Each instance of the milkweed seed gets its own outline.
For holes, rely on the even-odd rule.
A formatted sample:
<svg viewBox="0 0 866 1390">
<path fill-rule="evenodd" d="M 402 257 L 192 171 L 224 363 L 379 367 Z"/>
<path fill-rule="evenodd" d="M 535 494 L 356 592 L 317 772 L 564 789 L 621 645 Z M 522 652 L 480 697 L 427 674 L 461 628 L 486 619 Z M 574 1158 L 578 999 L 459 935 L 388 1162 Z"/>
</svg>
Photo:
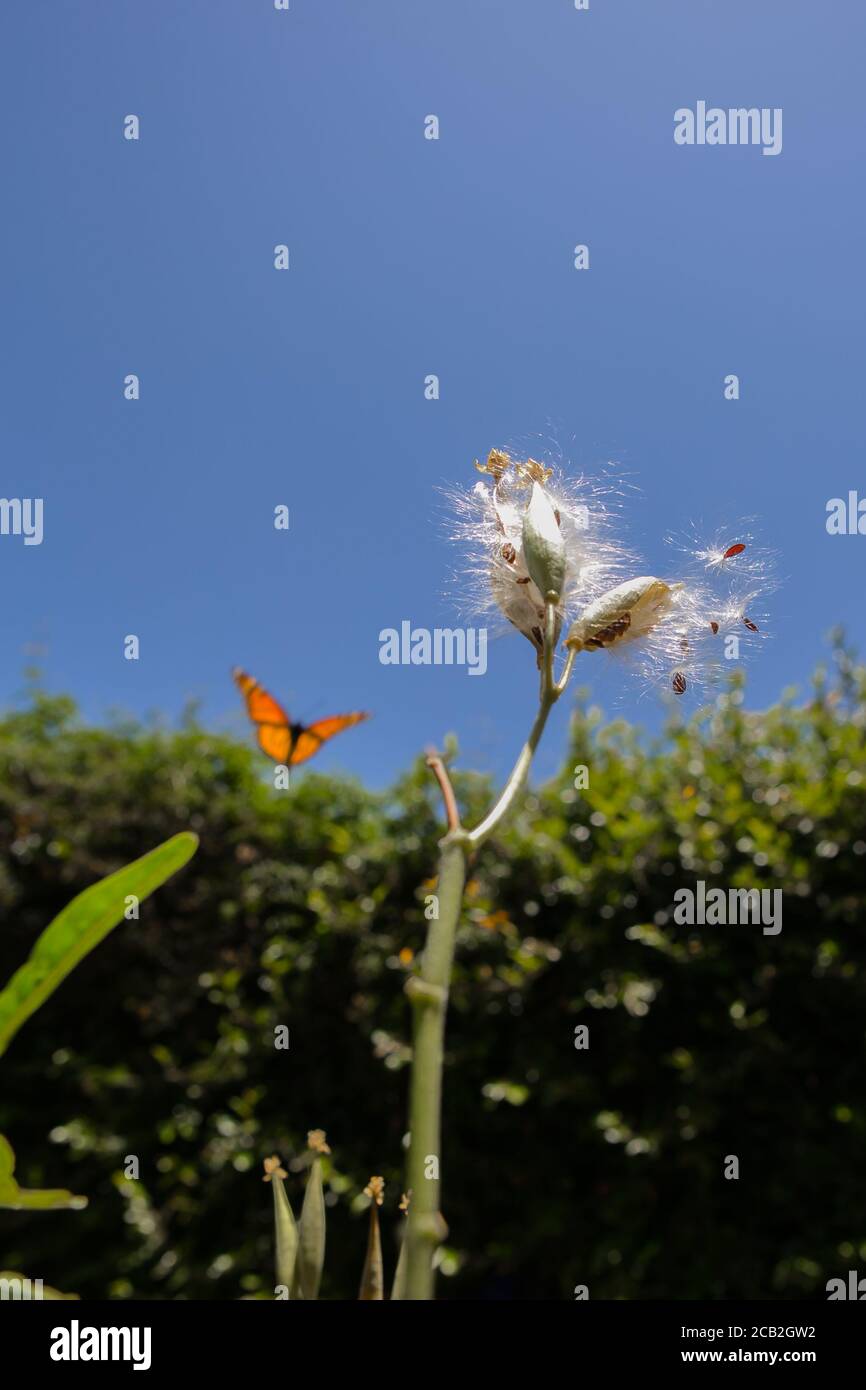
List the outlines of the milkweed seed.
<svg viewBox="0 0 866 1390">
<path fill-rule="evenodd" d="M 753 632 L 758 632 L 759 630 L 758 626 L 748 618 L 744 616 L 743 618 L 743 622 L 747 629 Z"/>
<path fill-rule="evenodd" d="M 672 687 L 677 694 L 683 694 L 687 687 L 686 677 L 680 672 L 676 672 L 672 679 Z"/>
<path fill-rule="evenodd" d="M 507 543 L 502 547 L 501 554 L 503 559 L 509 564 L 514 564 L 516 557 L 516 551 L 514 547 L 511 543 Z"/>
<path fill-rule="evenodd" d="M 718 634 L 719 628 L 719 623 L 711 620 L 709 625 L 713 634 L 714 635 Z"/>
<path fill-rule="evenodd" d="M 737 543 L 730 546 L 723 554 L 722 559 L 727 559 L 739 554 L 745 550 L 745 544 L 741 543 Z"/>
<path fill-rule="evenodd" d="M 612 644 L 627 631 L 631 624 L 631 616 L 629 612 L 625 612 L 602 629 L 597 630 L 591 638 L 587 639 L 586 644 L 595 647 L 602 647 Z"/>
</svg>

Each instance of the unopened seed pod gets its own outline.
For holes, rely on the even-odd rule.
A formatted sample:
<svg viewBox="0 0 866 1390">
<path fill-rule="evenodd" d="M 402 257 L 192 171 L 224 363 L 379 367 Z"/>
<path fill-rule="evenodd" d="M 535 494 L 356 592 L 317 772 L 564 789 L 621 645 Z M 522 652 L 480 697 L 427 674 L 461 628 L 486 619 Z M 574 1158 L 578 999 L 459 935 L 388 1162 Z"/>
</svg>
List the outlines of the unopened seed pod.
<svg viewBox="0 0 866 1390">
<path fill-rule="evenodd" d="M 542 485 L 534 481 L 530 500 L 524 515 L 522 534 L 523 549 L 529 574 L 542 596 L 552 593 L 559 597 L 562 593 L 566 568 L 566 553 L 557 513 Z"/>
</svg>

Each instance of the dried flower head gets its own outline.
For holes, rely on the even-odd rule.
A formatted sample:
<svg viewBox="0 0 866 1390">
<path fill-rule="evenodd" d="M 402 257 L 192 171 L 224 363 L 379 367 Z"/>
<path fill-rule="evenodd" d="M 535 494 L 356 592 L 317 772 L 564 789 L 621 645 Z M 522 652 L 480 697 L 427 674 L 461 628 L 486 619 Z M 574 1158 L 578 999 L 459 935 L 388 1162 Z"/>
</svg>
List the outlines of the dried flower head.
<svg viewBox="0 0 866 1390">
<path fill-rule="evenodd" d="M 272 1156 L 264 1159 L 263 1164 L 264 1170 L 263 1182 L 269 1182 L 274 1177 L 286 1179 L 288 1175 L 286 1171 L 282 1168 L 280 1160 L 278 1156 Z"/>
<path fill-rule="evenodd" d="M 385 1184 L 382 1176 L 372 1176 L 363 1190 L 365 1195 L 369 1197 L 377 1207 L 383 1205 Z"/>
</svg>

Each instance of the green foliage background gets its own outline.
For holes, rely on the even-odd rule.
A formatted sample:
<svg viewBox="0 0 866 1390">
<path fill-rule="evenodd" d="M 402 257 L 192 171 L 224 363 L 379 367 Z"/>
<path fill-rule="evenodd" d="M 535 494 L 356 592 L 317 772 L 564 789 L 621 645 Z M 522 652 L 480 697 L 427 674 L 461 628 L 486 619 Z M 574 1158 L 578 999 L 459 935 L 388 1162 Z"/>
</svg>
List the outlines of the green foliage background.
<svg viewBox="0 0 866 1390">
<path fill-rule="evenodd" d="M 864 869 L 866 865 L 866 675 L 840 647 L 832 682 L 818 674 L 812 698 L 746 714 L 736 684 L 711 711 L 670 727 L 655 747 L 579 703 L 560 776 L 525 800 L 518 817 L 473 866 L 448 1028 L 443 1167 L 449 1233 L 442 1298 L 567 1298 L 584 1282 L 593 1298 L 823 1298 L 825 1281 L 866 1262 L 866 1182 Z M 281 1154 L 297 1211 L 306 1130 L 324 1127 L 334 1152 L 325 1170 L 329 1225 L 323 1297 L 355 1297 L 366 1236 L 360 1191 L 372 1172 L 386 1176 L 385 1242 L 393 1271 L 408 1073 L 403 951 L 420 949 L 441 818 L 434 787 L 420 763 L 385 795 L 311 772 L 288 795 L 273 792 L 251 747 L 198 729 L 84 728 L 71 701 L 35 693 L 28 707 L 0 722 L 0 979 L 12 974 L 45 924 L 77 891 L 182 828 L 202 837 L 197 857 L 75 971 L 13 1043 L 0 1071 L 0 1128 L 16 1146 L 20 1182 L 89 1194 L 86 1211 L 54 1214 L 0 1212 L 0 1263 L 86 1297 L 235 1298 L 273 1290 L 272 1211 L 260 1161 Z M 702 878 L 710 885 L 784 889 L 784 929 L 774 938 L 754 926 L 692 928 L 672 924 L 672 893 Z M 490 795 L 483 778 L 456 776 L 469 822 Z M 725 1155 L 740 1156 L 740 1181 L 723 1179 Z M 273 1049 L 276 1025 L 290 1027 L 290 1051 Z M 140 1182 L 122 1176 L 127 1154 L 140 1158 Z M 576 1025 L 589 1025 L 589 1051 L 573 1047 Z M 574 790 L 574 768 L 586 763 L 591 787 Z"/>
</svg>

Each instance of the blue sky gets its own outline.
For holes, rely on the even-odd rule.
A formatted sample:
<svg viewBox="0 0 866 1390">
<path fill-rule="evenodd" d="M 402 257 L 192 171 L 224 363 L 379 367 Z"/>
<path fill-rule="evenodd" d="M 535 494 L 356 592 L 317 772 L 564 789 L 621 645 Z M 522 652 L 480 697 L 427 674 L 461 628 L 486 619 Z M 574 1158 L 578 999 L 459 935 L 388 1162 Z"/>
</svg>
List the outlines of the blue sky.
<svg viewBox="0 0 866 1390">
<path fill-rule="evenodd" d="M 404 619 L 428 628 L 455 621 L 445 588 L 457 558 L 443 533 L 438 487 L 472 479 L 472 460 L 496 445 L 549 440 L 582 472 L 616 459 L 642 491 L 626 518 L 650 571 L 670 570 L 663 533 L 755 515 L 785 583 L 773 599 L 772 637 L 750 666 L 747 703 L 758 707 L 808 676 L 835 621 L 863 648 L 866 537 L 826 535 L 827 499 L 866 487 L 863 463 L 863 6 L 788 0 L 596 0 L 582 13 L 568 0 L 293 0 L 287 14 L 263 0 L 99 0 L 73 6 L 14 0 L 0 17 L 6 209 L 0 227 L 7 348 L 2 376 L 3 495 L 45 499 L 43 545 L 0 536 L 5 631 L 1 702 L 14 703 L 35 645 L 49 688 L 73 693 L 89 719 L 119 709 L 176 717 L 191 696 L 211 727 L 245 729 L 229 668 L 241 663 L 303 718 L 367 707 L 375 721 L 345 735 L 316 760 L 380 784 L 451 728 L 459 733 L 466 764 L 502 773 L 528 726 L 536 686 L 531 649 L 518 635 L 491 644 L 488 673 L 380 665 L 378 632 Z M 753 147 L 677 147 L 673 111 L 703 99 L 712 105 L 783 108 L 783 153 L 770 159 Z M 599 701 L 652 726 L 661 708 L 599 663 L 588 669 Z M 555 765 L 567 712 L 558 708 L 540 767 Z M 273 270 L 274 244 L 290 245 L 291 270 Z M 573 270 L 572 247 L 590 245 L 590 271 Z M 274 532 L 273 507 L 290 506 L 291 530 Z M 123 660 L 125 634 L 140 636 L 141 660 Z M 140 375 L 141 400 L 123 400 L 123 378 Z M 741 400 L 723 399 L 723 377 L 740 375 Z M 122 138 L 128 113 L 141 118 L 140 141 Z M 426 374 L 440 376 L 441 399 L 424 400 Z M 439 116 L 440 140 L 424 140 L 426 115 Z"/>
</svg>

